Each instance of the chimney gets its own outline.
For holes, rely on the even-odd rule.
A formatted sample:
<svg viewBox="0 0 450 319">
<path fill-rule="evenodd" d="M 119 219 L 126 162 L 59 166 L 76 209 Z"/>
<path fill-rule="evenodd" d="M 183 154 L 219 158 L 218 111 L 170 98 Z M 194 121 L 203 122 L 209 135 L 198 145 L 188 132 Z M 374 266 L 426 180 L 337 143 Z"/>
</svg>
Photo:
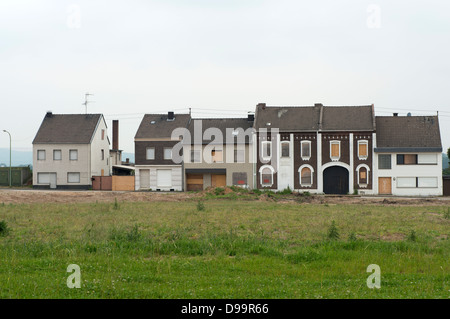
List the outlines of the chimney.
<svg viewBox="0 0 450 319">
<path fill-rule="evenodd" d="M 256 105 L 258 106 L 256 107 L 260 107 L 264 110 L 266 107 L 266 103 L 260 103 Z"/>
<path fill-rule="evenodd" d="M 255 115 L 253 114 L 248 114 L 248 122 L 253 122 L 254 120 Z"/>
<path fill-rule="evenodd" d="M 315 102 L 314 107 L 321 107 L 324 105 L 321 103 L 316 103 Z"/>
<path fill-rule="evenodd" d="M 174 120 L 174 112 L 173 111 L 169 111 L 168 114 L 168 120 L 170 120 L 170 121 Z"/>
<path fill-rule="evenodd" d="M 53 116 L 52 111 L 47 111 L 46 116 L 46 117 L 51 118 Z"/>
<path fill-rule="evenodd" d="M 126 158 L 126 164 L 129 164 L 130 162 L 129 158 Z"/>
<path fill-rule="evenodd" d="M 398 116 L 398 113 L 393 113 L 393 116 L 396 117 Z"/>
<path fill-rule="evenodd" d="M 119 148 L 119 121 L 117 120 L 113 120 L 113 134 L 112 138 L 113 150 L 118 150 Z"/>
</svg>

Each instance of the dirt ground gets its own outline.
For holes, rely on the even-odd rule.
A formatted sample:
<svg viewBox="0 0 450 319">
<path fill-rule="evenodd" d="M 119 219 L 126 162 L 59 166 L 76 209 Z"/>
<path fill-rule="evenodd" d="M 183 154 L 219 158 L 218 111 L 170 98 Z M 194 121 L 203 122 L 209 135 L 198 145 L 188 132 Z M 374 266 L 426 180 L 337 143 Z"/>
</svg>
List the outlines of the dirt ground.
<svg viewBox="0 0 450 319">
<path fill-rule="evenodd" d="M 16 189 L 0 188 L 0 203 L 74 203 L 107 202 L 121 201 L 141 202 L 164 201 L 175 201 L 198 200 L 204 198 L 208 191 L 196 193 L 174 192 L 176 193 L 152 192 L 123 192 L 101 191 L 58 191 L 23 189 Z M 380 205 L 403 205 L 426 206 L 450 206 L 450 197 L 421 198 L 396 197 L 360 196 L 346 196 L 330 195 L 302 196 L 297 194 L 282 196 L 275 199 L 264 194 L 259 196 L 259 201 L 274 201 L 286 203 L 291 202 L 317 204 L 357 204 Z"/>
</svg>

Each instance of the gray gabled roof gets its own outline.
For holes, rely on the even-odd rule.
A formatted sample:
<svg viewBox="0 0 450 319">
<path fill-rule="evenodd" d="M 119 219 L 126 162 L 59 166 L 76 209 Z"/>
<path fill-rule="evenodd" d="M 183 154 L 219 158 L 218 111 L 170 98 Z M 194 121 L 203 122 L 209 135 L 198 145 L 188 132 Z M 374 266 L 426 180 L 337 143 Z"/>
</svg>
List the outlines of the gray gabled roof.
<svg viewBox="0 0 450 319">
<path fill-rule="evenodd" d="M 230 141 L 234 140 L 235 144 L 238 140 L 237 136 L 243 132 L 240 132 L 236 129 L 242 129 L 245 133 L 245 131 L 253 126 L 253 121 L 250 121 L 246 118 L 207 118 L 205 119 L 192 119 L 188 128 L 191 135 L 191 144 L 198 144 L 194 139 L 194 128 L 196 124 L 196 121 L 198 126 L 201 120 L 202 136 L 202 144 L 207 144 L 211 143 L 215 139 L 219 139 L 220 143 L 222 143 L 220 137 L 214 136 L 210 139 L 203 139 L 203 135 L 207 129 L 212 128 L 217 128 L 221 132 L 224 144 L 227 140 Z M 245 143 L 249 144 L 250 140 L 249 135 L 245 135 Z M 235 130 L 238 135 L 234 135 L 231 133 Z"/>
<path fill-rule="evenodd" d="M 145 114 L 136 133 L 135 138 L 170 138 L 173 130 L 177 128 L 187 128 L 191 117 L 189 114 L 174 114 L 174 120 L 168 120 L 168 114 Z"/>
<path fill-rule="evenodd" d="M 33 144 L 89 144 L 95 131 L 102 114 L 55 114 L 47 113 L 33 141 Z"/>
<path fill-rule="evenodd" d="M 266 106 L 261 104 L 257 106 L 255 128 L 258 130 L 262 128 L 272 129 L 277 128 L 281 131 L 349 131 L 375 131 L 375 123 L 372 105 L 362 106 L 324 106 L 320 104 L 313 106 L 284 107 L 282 106 Z"/>
<path fill-rule="evenodd" d="M 376 151 L 386 151 L 390 149 L 395 149 L 399 151 L 403 148 L 406 152 L 408 149 L 416 151 L 442 151 L 442 145 L 441 141 L 438 117 L 436 116 L 376 116 L 377 136 L 377 147 Z"/>
</svg>

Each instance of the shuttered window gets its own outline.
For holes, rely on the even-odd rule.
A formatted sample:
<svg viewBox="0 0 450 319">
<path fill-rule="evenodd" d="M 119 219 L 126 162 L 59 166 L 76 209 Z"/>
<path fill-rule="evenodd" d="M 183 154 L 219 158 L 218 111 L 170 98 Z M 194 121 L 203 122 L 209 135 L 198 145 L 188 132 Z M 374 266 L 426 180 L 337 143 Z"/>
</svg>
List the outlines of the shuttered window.
<svg viewBox="0 0 450 319">
<path fill-rule="evenodd" d="M 309 141 L 302 141 L 301 144 L 301 155 L 302 159 L 309 159 L 311 155 L 311 142 Z"/>
<path fill-rule="evenodd" d="M 340 143 L 336 141 L 332 141 L 331 143 L 330 141 L 331 154 L 330 154 L 332 159 L 339 159 L 340 157 Z"/>
</svg>

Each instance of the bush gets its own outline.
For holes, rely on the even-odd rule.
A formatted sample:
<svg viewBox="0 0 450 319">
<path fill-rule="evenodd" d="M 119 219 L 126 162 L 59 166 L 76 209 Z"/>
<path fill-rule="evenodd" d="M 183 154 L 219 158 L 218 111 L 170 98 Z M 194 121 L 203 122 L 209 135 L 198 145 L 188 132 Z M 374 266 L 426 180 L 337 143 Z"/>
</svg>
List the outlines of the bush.
<svg viewBox="0 0 450 319">
<path fill-rule="evenodd" d="M 214 189 L 215 196 L 216 195 L 224 195 L 225 193 L 225 189 L 220 187 L 218 187 Z"/>
<path fill-rule="evenodd" d="M 278 193 L 282 195 L 287 195 L 292 194 L 292 191 L 289 186 L 283 190 Z"/>
<path fill-rule="evenodd" d="M 328 230 L 328 232 L 327 236 L 329 240 L 338 240 L 340 237 L 335 221 L 333 220 Z"/>
<path fill-rule="evenodd" d="M 352 232 L 349 234 L 348 241 L 352 242 L 357 240 L 356 235 L 354 232 Z"/>
<path fill-rule="evenodd" d="M 413 241 L 414 243 L 417 239 L 417 238 L 415 230 L 412 230 L 408 236 L 407 239 L 409 241 Z"/>
<path fill-rule="evenodd" d="M 4 236 L 8 235 L 10 230 L 8 226 L 6 221 L 2 220 L 1 222 L 0 220 L 0 236 Z"/>
<path fill-rule="evenodd" d="M 203 201 L 198 201 L 197 204 L 197 211 L 203 211 L 205 210 L 205 206 Z"/>
</svg>

